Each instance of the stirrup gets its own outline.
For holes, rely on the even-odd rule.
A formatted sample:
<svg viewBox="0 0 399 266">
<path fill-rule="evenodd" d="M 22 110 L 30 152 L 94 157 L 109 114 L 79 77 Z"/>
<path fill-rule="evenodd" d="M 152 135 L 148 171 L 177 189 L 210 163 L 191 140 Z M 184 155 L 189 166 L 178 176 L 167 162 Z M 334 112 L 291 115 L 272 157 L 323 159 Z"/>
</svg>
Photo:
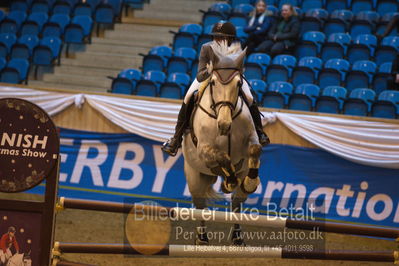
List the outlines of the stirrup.
<svg viewBox="0 0 399 266">
<path fill-rule="evenodd" d="M 177 153 L 180 146 L 181 145 L 174 146 L 176 147 L 171 147 L 170 143 L 172 142 L 174 138 L 172 138 L 170 139 L 164 143 L 163 144 L 161 148 L 162 151 L 173 157 L 176 156 Z"/>
</svg>

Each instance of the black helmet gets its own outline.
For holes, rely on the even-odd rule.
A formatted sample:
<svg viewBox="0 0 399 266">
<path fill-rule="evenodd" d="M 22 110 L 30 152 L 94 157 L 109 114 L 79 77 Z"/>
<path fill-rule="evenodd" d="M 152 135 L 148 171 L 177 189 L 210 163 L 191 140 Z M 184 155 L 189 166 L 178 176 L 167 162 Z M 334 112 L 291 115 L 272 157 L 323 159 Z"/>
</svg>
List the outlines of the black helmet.
<svg viewBox="0 0 399 266">
<path fill-rule="evenodd" d="M 8 228 L 8 232 L 12 232 L 15 233 L 16 231 L 15 227 L 11 226 Z"/>
<path fill-rule="evenodd" d="M 231 23 L 229 22 L 221 21 L 219 22 L 214 24 L 211 35 L 215 36 L 226 37 L 231 37 L 235 38 L 236 36 L 236 30 L 235 26 Z"/>
</svg>

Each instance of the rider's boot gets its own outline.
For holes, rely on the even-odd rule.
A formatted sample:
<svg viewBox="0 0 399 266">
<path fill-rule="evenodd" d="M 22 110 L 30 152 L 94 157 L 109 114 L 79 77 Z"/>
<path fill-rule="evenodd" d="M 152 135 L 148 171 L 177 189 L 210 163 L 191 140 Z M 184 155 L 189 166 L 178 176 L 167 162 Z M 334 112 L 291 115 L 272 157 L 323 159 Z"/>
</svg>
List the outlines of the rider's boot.
<svg viewBox="0 0 399 266">
<path fill-rule="evenodd" d="M 179 148 L 181 146 L 182 138 L 184 131 L 189 123 L 189 121 L 193 107 L 194 103 L 193 102 L 193 96 L 192 96 L 188 104 L 187 104 L 183 102 L 182 106 L 179 112 L 178 117 L 177 124 L 176 124 L 174 136 L 166 142 L 163 145 L 161 149 L 165 152 L 171 156 L 175 156 L 176 155 Z"/>
<path fill-rule="evenodd" d="M 249 108 L 255 127 L 259 139 L 259 143 L 263 146 L 270 144 L 270 140 L 266 133 L 263 130 L 263 128 L 261 119 L 260 112 L 256 103 L 254 102 Z"/>
</svg>

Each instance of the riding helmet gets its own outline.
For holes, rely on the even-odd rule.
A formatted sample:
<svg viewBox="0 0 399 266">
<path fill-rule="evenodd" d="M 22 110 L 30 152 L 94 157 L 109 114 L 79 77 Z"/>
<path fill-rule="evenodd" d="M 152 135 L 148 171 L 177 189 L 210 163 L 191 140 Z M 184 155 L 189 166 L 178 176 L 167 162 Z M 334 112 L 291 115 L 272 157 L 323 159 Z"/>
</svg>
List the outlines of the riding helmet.
<svg viewBox="0 0 399 266">
<path fill-rule="evenodd" d="M 219 22 L 214 24 L 211 35 L 215 36 L 226 37 L 236 37 L 236 30 L 235 26 L 231 23 L 229 22 L 221 21 Z"/>
</svg>

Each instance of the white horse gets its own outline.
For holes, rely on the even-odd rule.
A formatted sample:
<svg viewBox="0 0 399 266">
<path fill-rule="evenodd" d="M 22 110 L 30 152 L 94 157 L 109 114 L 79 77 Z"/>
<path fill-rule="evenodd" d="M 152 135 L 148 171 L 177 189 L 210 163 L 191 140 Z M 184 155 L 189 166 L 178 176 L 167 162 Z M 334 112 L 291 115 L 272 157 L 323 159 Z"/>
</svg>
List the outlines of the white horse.
<svg viewBox="0 0 399 266">
<path fill-rule="evenodd" d="M 215 56 L 212 63 L 207 67 L 211 77 L 199 86 L 204 89 L 199 91 L 197 104 L 191 120 L 191 133 L 184 135 L 182 147 L 184 158 L 184 169 L 189 190 L 196 208 L 201 209 L 206 208 L 209 199 L 217 198 L 218 194 L 213 190 L 212 185 L 216 182 L 217 176 L 222 176 L 224 180 L 221 187 L 223 192 L 228 193 L 233 192 L 232 199 L 232 211 L 241 212 L 241 205 L 247 198 L 248 194 L 253 193 L 259 184 L 258 169 L 260 165 L 260 157 L 262 149 L 248 108 L 240 92 L 241 86 L 243 82 L 242 71 L 243 62 L 245 57 L 245 51 L 240 50 L 231 52 L 226 45 L 214 45 L 213 49 Z M 202 220 L 200 225 L 197 229 L 197 244 L 207 244 L 208 240 L 205 231 L 205 224 Z M 233 231 L 232 242 L 236 245 L 243 245 L 240 226 L 236 224 Z"/>
<path fill-rule="evenodd" d="M 24 255 L 23 253 L 19 254 L 16 253 L 9 259 L 6 265 L 9 266 L 31 266 L 32 264 L 32 262 L 29 256 Z"/>
</svg>

